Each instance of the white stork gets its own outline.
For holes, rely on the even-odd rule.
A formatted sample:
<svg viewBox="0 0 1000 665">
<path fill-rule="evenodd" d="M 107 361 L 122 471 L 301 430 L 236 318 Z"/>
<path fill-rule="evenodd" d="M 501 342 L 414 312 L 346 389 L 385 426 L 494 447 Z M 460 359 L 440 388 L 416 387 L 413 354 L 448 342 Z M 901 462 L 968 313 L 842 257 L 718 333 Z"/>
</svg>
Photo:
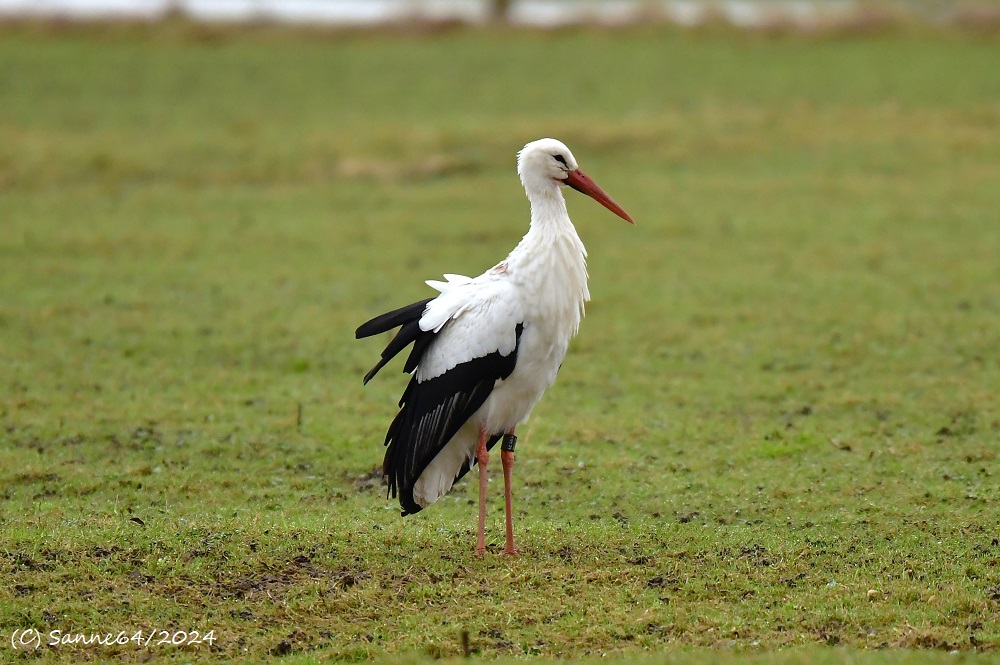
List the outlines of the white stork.
<svg viewBox="0 0 1000 665">
<path fill-rule="evenodd" d="M 446 273 L 445 280 L 425 282 L 441 294 L 389 312 L 360 325 L 355 336 L 360 339 L 401 327 L 381 355 L 381 359 L 364 378 L 365 383 L 406 346 L 414 344 L 403 370 L 413 375 L 400 400 L 400 410 L 388 428 L 383 469 L 392 496 L 398 496 L 404 515 L 418 512 L 441 497 L 478 462 L 479 468 L 479 515 L 476 554 L 484 554 L 488 452 L 502 437 L 501 456 L 505 482 L 506 542 L 504 554 L 515 555 L 511 501 L 511 472 L 514 461 L 515 428 L 526 420 L 545 390 L 552 385 L 589 300 L 585 249 L 567 213 L 562 187 L 567 185 L 590 196 L 629 223 L 635 223 L 617 203 L 580 170 L 570 150 L 561 142 L 547 137 L 527 144 L 518 154 L 518 172 L 531 206 L 531 228 L 507 258 L 476 278 Z"/>
</svg>

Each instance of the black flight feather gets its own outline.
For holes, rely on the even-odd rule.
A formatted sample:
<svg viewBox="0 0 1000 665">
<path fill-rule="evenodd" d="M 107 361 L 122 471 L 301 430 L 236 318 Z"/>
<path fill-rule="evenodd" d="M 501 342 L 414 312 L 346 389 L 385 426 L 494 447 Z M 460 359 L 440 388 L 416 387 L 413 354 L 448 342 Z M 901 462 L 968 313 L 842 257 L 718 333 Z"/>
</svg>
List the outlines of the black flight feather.
<svg viewBox="0 0 1000 665">
<path fill-rule="evenodd" d="M 383 465 L 383 473 L 388 479 L 390 496 L 398 496 L 404 515 L 418 512 L 422 509 L 413 498 L 413 486 L 427 467 L 457 432 L 484 403 L 494 388 L 496 381 L 508 378 L 516 366 L 517 352 L 523 325 L 518 323 L 515 329 L 517 343 L 513 352 L 505 356 L 498 351 L 457 365 L 441 375 L 421 382 L 414 377 L 410 381 L 400 401 L 401 409 L 390 425 L 386 437 L 387 449 Z M 502 433 L 489 433 L 488 448 L 492 448 L 502 436 Z M 456 482 L 469 471 L 474 460 L 466 463 L 455 477 Z"/>
<path fill-rule="evenodd" d="M 385 443 L 387 448 L 382 469 L 389 482 L 388 495 L 399 498 L 404 515 L 417 512 L 422 508 L 413 500 L 413 486 L 422 473 L 449 441 L 488 398 L 498 380 L 506 379 L 514 370 L 523 323 L 515 327 L 516 342 L 514 352 L 504 356 L 497 351 L 455 366 L 440 376 L 421 382 L 412 377 L 399 402 L 400 410 L 388 428 Z M 421 331 L 418 323 L 432 297 L 381 315 L 361 325 L 355 333 L 358 339 L 389 331 L 398 326 L 399 330 L 382 353 L 379 362 L 364 377 L 365 384 L 386 364 L 409 344 L 414 344 L 404 366 L 404 372 L 412 373 L 436 337 L 434 331 Z M 489 450 L 500 440 L 502 433 L 490 433 L 487 445 Z M 475 459 L 465 463 L 455 478 L 456 482 L 468 472 Z"/>
<path fill-rule="evenodd" d="M 386 332 L 398 326 L 402 326 L 382 353 L 380 361 L 365 375 L 363 383 L 367 384 L 377 373 L 382 368 L 406 346 L 423 338 L 422 343 L 415 344 L 414 351 L 418 348 L 425 349 L 434 333 L 420 331 L 419 321 L 427 305 L 433 298 L 423 300 L 378 316 L 363 324 L 356 330 L 356 338 L 359 339 Z M 419 360 L 411 352 L 404 371 L 411 372 Z"/>
<path fill-rule="evenodd" d="M 356 332 L 356 338 L 360 339 L 388 331 L 409 321 L 419 320 L 427 304 L 435 298 L 431 297 L 380 315 L 359 326 Z"/>
</svg>

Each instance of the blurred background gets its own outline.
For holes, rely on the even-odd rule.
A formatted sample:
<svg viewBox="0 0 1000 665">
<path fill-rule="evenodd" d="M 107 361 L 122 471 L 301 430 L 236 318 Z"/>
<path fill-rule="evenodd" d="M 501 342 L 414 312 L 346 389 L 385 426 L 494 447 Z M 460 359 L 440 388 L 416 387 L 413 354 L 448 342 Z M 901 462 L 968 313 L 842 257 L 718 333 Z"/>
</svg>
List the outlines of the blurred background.
<svg viewBox="0 0 1000 665">
<path fill-rule="evenodd" d="M 550 27 L 584 23 L 618 25 L 662 21 L 690 27 L 718 20 L 740 27 L 794 26 L 808 30 L 852 22 L 878 23 L 905 18 L 939 24 L 995 25 L 1000 9 L 995 0 L 0 0 L 0 16 L 84 19 L 122 19 L 155 20 L 174 15 L 205 21 L 274 21 L 288 23 L 346 26 L 374 25 L 412 21 L 457 21 L 467 23 L 502 22 L 511 24 Z"/>
</svg>

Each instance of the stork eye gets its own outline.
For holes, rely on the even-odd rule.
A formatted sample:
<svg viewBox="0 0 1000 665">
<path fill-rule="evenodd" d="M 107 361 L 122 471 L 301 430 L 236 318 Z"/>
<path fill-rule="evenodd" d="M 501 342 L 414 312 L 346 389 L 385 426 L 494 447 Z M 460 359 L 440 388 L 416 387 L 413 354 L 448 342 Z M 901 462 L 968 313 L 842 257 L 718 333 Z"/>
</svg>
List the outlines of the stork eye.
<svg viewBox="0 0 1000 665">
<path fill-rule="evenodd" d="M 567 166 L 567 163 L 565 158 L 561 155 L 553 155 L 554 159 L 560 163 L 565 167 Z"/>
</svg>

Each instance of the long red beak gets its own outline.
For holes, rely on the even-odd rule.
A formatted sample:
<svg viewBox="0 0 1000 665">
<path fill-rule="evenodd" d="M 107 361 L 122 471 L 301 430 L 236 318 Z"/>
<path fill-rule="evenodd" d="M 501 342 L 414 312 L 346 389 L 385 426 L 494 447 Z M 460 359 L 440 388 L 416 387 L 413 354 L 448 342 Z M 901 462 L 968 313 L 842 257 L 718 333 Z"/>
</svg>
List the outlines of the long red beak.
<svg viewBox="0 0 1000 665">
<path fill-rule="evenodd" d="M 634 222 L 628 213 L 593 181 L 585 174 L 580 170 L 569 171 L 567 178 L 563 182 L 574 189 L 591 197 L 608 209 L 625 220 L 634 225 Z"/>
</svg>

